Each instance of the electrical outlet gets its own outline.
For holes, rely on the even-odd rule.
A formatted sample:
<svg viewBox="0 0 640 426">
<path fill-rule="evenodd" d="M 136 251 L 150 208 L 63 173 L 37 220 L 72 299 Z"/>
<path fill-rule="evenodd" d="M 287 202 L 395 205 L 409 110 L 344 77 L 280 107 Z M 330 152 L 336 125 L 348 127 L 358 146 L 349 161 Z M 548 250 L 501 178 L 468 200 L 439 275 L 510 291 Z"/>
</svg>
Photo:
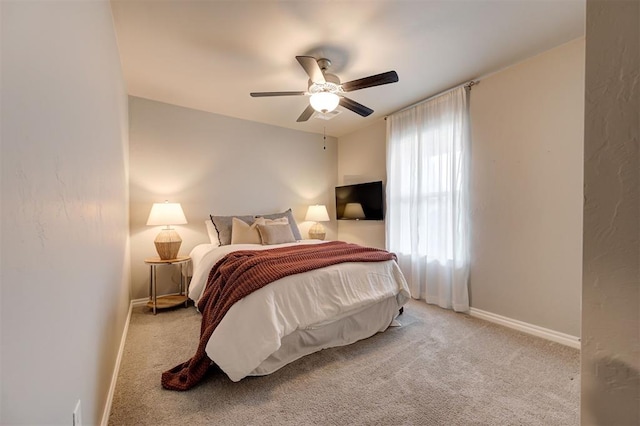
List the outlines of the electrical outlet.
<svg viewBox="0 0 640 426">
<path fill-rule="evenodd" d="M 82 426 L 81 405 L 81 400 L 78 400 L 78 401 L 73 412 L 73 426 Z"/>
</svg>

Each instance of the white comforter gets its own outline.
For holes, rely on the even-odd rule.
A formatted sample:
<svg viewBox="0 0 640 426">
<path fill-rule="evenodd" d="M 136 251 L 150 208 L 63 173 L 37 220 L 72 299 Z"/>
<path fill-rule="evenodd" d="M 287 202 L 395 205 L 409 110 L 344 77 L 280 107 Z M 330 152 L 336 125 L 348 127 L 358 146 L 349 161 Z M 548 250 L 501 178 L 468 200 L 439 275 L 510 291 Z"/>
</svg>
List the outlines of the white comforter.
<svg viewBox="0 0 640 426">
<path fill-rule="evenodd" d="M 282 278 L 252 293 L 238 302 L 229 310 L 212 335 L 206 347 L 207 355 L 235 382 L 253 373 L 261 363 L 280 348 L 283 338 L 298 330 L 307 330 L 321 327 L 357 313 L 394 296 L 400 307 L 409 297 L 408 286 L 395 261 L 345 263 Z M 217 261 L 227 254 L 239 250 L 260 250 L 298 244 L 318 244 L 323 242 L 316 240 L 305 240 L 300 242 L 270 246 L 243 244 L 218 247 L 208 244 L 195 247 L 190 255 L 193 261 L 193 274 L 188 296 L 196 302 L 201 298 L 211 269 Z"/>
</svg>

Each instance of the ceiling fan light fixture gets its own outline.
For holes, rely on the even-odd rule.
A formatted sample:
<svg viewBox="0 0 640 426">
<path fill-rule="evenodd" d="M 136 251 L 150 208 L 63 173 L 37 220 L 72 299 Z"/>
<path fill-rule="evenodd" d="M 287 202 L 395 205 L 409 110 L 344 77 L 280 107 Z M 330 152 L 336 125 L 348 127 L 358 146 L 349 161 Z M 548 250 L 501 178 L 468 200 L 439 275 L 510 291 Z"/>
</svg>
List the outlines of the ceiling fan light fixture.
<svg viewBox="0 0 640 426">
<path fill-rule="evenodd" d="M 340 98 L 337 94 L 329 92 L 320 92 L 316 93 L 313 93 L 310 98 L 310 103 L 313 108 L 317 111 L 323 113 L 327 113 L 332 111 L 336 109 L 339 103 Z"/>
<path fill-rule="evenodd" d="M 332 62 L 325 58 L 316 58 L 309 56 L 296 56 L 296 59 L 308 76 L 308 90 L 304 92 L 283 91 L 277 92 L 251 92 L 250 97 L 287 96 L 310 96 L 310 103 L 295 122 L 306 122 L 312 117 L 322 115 L 325 120 L 328 115 L 336 116 L 339 111 L 333 114 L 338 105 L 363 117 L 367 117 L 372 114 L 373 110 L 345 96 L 344 93 L 387 84 L 398 82 L 398 76 L 395 70 L 350 81 L 346 83 L 342 83 L 337 75 L 326 72 Z"/>
</svg>

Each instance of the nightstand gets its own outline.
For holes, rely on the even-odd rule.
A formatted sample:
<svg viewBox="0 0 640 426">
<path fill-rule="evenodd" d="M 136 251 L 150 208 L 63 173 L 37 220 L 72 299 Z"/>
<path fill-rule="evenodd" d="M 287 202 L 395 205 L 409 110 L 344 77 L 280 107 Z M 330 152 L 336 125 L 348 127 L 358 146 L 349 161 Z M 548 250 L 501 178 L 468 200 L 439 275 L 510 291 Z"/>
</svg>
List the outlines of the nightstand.
<svg viewBox="0 0 640 426">
<path fill-rule="evenodd" d="M 189 256 L 180 256 L 175 259 L 163 260 L 158 257 L 147 258 L 143 261 L 150 266 L 150 282 L 148 307 L 152 308 L 154 316 L 157 309 L 170 308 L 184 303 L 186 308 L 188 305 L 188 299 L 187 295 L 188 289 L 188 280 L 186 275 L 188 263 L 192 260 Z M 156 287 L 157 283 L 156 274 L 156 268 L 160 265 L 180 265 L 180 291 L 178 295 L 157 296 Z"/>
</svg>

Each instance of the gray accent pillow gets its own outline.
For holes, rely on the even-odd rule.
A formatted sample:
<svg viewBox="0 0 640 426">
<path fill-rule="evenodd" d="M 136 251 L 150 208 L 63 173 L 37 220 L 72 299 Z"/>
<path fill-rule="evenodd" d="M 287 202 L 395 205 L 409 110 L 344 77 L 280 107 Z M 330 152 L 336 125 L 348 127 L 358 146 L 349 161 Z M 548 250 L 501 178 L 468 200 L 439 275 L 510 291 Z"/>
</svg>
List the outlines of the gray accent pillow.
<svg viewBox="0 0 640 426">
<path fill-rule="evenodd" d="M 293 216 L 291 208 L 281 213 L 277 213 L 268 215 L 261 215 L 255 217 L 263 217 L 266 219 L 276 219 L 281 217 L 285 217 L 287 218 L 293 235 L 296 240 L 303 240 L 299 230 L 296 222 Z"/>
<path fill-rule="evenodd" d="M 232 230 L 232 226 L 233 218 L 235 217 L 245 222 L 250 225 L 254 222 L 254 216 L 250 215 L 238 216 L 216 216 L 210 215 L 211 220 L 213 223 L 217 232 L 220 245 L 227 245 L 231 244 Z"/>
<path fill-rule="evenodd" d="M 218 216 L 210 215 L 210 218 L 217 232 L 220 246 L 231 244 L 232 238 L 232 224 L 233 216 L 251 225 L 256 218 L 262 217 L 266 219 L 277 219 L 283 217 L 287 218 L 293 235 L 296 240 L 302 240 L 302 238 L 296 222 L 292 214 L 292 210 L 290 208 L 284 212 L 266 215 L 244 215 Z"/>
<path fill-rule="evenodd" d="M 272 224 L 266 225 L 258 224 L 257 227 L 263 245 L 268 245 L 285 243 L 294 242 L 295 240 L 291 228 L 288 224 Z"/>
</svg>

